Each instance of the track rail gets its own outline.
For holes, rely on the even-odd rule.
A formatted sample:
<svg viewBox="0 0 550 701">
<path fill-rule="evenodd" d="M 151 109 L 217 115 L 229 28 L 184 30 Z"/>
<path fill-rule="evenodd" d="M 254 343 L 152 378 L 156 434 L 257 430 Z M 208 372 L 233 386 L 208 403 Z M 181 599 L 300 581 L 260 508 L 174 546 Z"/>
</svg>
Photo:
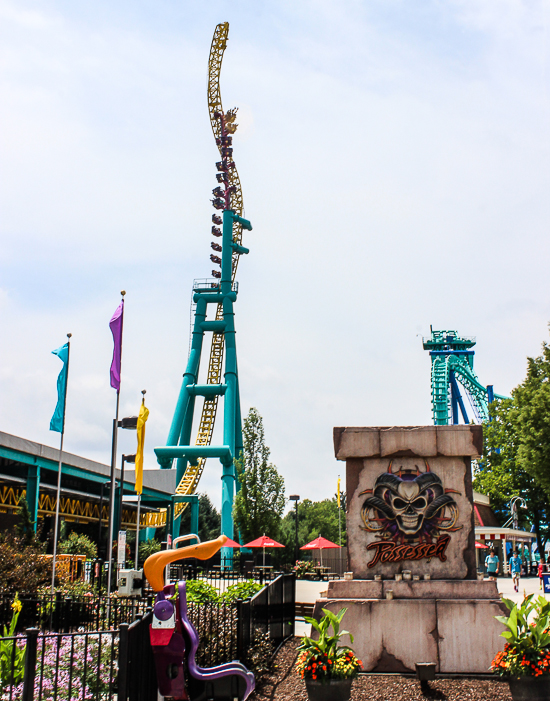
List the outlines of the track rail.
<svg viewBox="0 0 550 701">
<path fill-rule="evenodd" d="M 221 136 L 221 120 L 214 115 L 224 113 L 221 97 L 220 84 L 221 67 L 229 33 L 229 23 L 225 22 L 217 25 L 213 36 L 208 63 L 208 79 L 207 92 L 209 116 L 214 137 L 217 141 Z M 205 398 L 201 414 L 195 445 L 211 445 L 219 399 L 217 395 L 211 398 Z M 213 333 L 206 380 L 206 384 L 220 384 L 223 370 L 224 344 L 224 334 Z M 202 457 L 195 466 L 187 464 L 186 470 L 180 482 L 176 487 L 176 494 L 181 496 L 195 493 L 207 460 Z M 233 167 L 229 171 L 230 186 L 233 188 L 231 194 L 231 208 L 238 216 L 243 216 L 244 211 L 242 190 L 237 168 Z M 163 526 L 166 522 L 166 509 L 159 512 L 147 514 L 147 526 Z M 233 228 L 233 241 L 238 244 L 242 243 L 242 225 L 234 221 Z M 240 254 L 233 252 L 232 259 L 232 281 L 235 280 Z M 175 509 L 175 515 L 179 516 L 188 505 L 184 503 L 177 503 Z M 223 320 L 223 309 L 221 303 L 216 310 L 216 320 Z M 232 155 L 228 160 L 233 162 Z M 219 150 L 221 158 L 221 145 Z"/>
</svg>

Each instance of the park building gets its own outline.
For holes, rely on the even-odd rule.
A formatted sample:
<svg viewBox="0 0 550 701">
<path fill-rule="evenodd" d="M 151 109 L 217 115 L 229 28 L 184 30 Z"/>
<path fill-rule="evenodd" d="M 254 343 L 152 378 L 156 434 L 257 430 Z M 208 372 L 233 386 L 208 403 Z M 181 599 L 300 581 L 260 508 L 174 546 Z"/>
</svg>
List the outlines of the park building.
<svg viewBox="0 0 550 701">
<path fill-rule="evenodd" d="M 31 517 L 36 527 L 41 528 L 43 538 L 49 537 L 53 541 L 53 532 L 59 459 L 60 450 L 0 431 L 0 530 L 12 529 L 17 521 L 16 513 L 22 498 L 27 500 Z M 110 478 L 110 466 L 63 451 L 60 509 L 60 516 L 74 531 L 85 534 L 100 544 L 100 557 L 105 555 L 109 514 Z M 141 503 L 140 540 L 154 537 L 157 528 L 163 520 L 161 509 L 169 508 L 175 488 L 175 470 L 144 469 Z M 125 465 L 121 529 L 136 529 L 137 499 L 134 489 L 136 474 Z M 118 507 L 120 490 L 121 470 L 116 467 L 115 516 L 114 522 L 118 524 Z"/>
<path fill-rule="evenodd" d="M 494 548 L 500 560 L 500 572 L 509 573 L 508 559 L 515 549 L 520 553 L 524 562 L 533 560 L 532 546 L 536 539 L 536 535 L 527 531 L 501 526 L 499 521 L 491 507 L 489 497 L 474 491 L 474 510 L 476 553 L 478 571 L 483 571 L 485 558 L 490 548 Z"/>
</svg>

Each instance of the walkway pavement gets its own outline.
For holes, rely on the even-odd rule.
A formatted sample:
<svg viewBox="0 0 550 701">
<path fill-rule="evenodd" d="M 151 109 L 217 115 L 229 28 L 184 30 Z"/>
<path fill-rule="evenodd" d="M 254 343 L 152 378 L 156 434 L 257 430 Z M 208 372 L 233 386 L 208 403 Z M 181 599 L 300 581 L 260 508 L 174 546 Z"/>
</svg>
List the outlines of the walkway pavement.
<svg viewBox="0 0 550 701">
<path fill-rule="evenodd" d="M 512 580 L 510 577 L 506 577 L 497 579 L 497 586 L 500 594 L 506 598 L 510 599 L 515 602 L 520 603 L 524 596 L 532 593 L 543 594 L 542 590 L 539 587 L 539 581 L 538 577 L 528 577 L 520 579 L 519 593 L 514 592 Z M 296 580 L 296 601 L 302 603 L 314 603 L 328 587 L 328 581 L 316 581 Z M 310 625 L 305 623 L 303 619 L 296 619 L 295 630 L 295 634 L 299 636 L 310 633 Z M 546 598 L 550 598 L 550 594 L 546 594 Z"/>
</svg>

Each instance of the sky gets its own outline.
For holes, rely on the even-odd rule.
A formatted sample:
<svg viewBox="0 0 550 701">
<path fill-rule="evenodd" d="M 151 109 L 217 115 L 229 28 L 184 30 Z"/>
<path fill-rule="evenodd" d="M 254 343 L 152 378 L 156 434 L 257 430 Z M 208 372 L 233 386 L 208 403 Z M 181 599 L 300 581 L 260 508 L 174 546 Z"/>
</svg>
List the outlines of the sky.
<svg viewBox="0 0 550 701">
<path fill-rule="evenodd" d="M 187 0 L 0 0 L 0 319 L 0 430 L 56 447 L 60 436 L 49 431 L 61 363 L 51 352 L 73 334 L 66 420 L 65 450 L 108 463 L 116 394 L 108 383 L 113 341 L 107 324 L 126 289 L 120 415 L 136 415 L 144 388 L 149 411 L 145 467 L 156 467 L 153 447 L 165 444 L 188 353 L 192 280 L 211 276 L 211 203 L 218 155 L 209 123 L 206 95 L 208 53 L 216 23 L 231 23 L 220 83 L 224 108 L 240 107 L 233 154 L 242 182 L 246 215 L 254 226 L 242 239 L 251 252 L 239 261 L 236 321 L 242 410 L 256 407 L 264 419 L 266 441 L 289 493 L 316 500 L 333 496 L 344 465 L 333 458 L 332 429 L 336 426 L 422 425 L 431 423 L 430 360 L 421 343 L 432 327 L 477 337 L 475 369 L 481 382 L 506 395 L 525 377 L 526 357 L 538 354 L 550 322 L 549 235 L 550 197 L 549 2 L 540 0 L 300 0 L 212 0 L 206 4 Z M 219 506 L 221 499 L 221 465 L 210 459 L 199 487 Z M 121 431 L 118 452 L 135 452 L 135 433 Z"/>
</svg>

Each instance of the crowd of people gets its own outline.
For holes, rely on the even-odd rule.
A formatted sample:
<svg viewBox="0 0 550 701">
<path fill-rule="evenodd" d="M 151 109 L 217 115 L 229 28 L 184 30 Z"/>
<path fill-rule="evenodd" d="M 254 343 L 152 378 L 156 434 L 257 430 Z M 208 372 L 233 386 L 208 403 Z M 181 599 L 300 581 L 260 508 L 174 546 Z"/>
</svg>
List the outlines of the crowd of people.
<svg viewBox="0 0 550 701">
<path fill-rule="evenodd" d="M 508 561 L 510 573 L 512 577 L 515 592 L 519 592 L 519 584 L 523 565 L 521 555 L 515 549 Z M 500 560 L 494 547 L 489 552 L 485 560 L 485 566 L 487 575 L 492 581 L 503 575 L 500 571 Z M 537 566 L 537 575 L 540 581 L 540 589 L 543 589 L 543 576 L 546 572 L 546 567 L 540 560 Z"/>
</svg>

